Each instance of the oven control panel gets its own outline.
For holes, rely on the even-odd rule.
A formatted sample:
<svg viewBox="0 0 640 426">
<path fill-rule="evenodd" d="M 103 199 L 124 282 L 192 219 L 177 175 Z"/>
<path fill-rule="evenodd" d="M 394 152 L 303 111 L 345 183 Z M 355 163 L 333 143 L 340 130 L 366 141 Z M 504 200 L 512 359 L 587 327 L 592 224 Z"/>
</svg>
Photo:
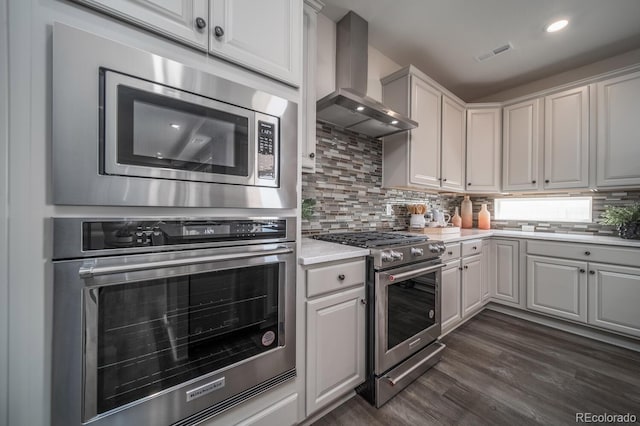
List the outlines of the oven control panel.
<svg viewBox="0 0 640 426">
<path fill-rule="evenodd" d="M 425 242 L 402 246 L 398 246 L 391 248 L 371 250 L 371 254 L 374 259 L 374 267 L 380 269 L 402 265 L 419 261 L 434 259 L 440 257 L 445 250 L 445 244 L 441 241 L 432 241 L 430 240 Z"/>
</svg>

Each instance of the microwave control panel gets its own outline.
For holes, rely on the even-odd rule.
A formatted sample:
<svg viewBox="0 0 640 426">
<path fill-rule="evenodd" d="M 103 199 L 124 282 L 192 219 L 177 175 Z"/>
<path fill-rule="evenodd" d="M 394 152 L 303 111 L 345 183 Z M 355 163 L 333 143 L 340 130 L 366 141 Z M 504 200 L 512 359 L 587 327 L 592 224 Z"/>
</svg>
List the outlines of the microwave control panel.
<svg viewBox="0 0 640 426">
<path fill-rule="evenodd" d="M 258 178 L 263 179 L 275 179 L 275 125 L 276 124 L 260 120 L 258 122 Z"/>
</svg>

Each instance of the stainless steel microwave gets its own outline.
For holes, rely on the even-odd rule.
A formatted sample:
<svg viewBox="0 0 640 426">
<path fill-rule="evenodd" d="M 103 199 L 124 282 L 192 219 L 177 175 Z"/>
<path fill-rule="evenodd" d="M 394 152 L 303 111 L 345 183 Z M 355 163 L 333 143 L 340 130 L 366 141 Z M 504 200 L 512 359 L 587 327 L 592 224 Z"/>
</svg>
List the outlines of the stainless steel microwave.
<svg viewBox="0 0 640 426">
<path fill-rule="evenodd" d="M 297 145 L 297 104 L 280 97 L 245 86 L 157 55 L 114 42 L 56 22 L 53 33 L 53 204 L 93 205 L 220 207 L 249 208 L 294 208 L 296 195 Z"/>
</svg>

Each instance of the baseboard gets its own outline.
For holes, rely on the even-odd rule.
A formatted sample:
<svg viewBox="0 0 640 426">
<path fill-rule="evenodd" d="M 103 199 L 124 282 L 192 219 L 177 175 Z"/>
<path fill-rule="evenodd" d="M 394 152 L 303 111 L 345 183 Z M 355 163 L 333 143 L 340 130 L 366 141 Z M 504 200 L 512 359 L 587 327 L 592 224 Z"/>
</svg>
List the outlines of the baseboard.
<svg viewBox="0 0 640 426">
<path fill-rule="evenodd" d="M 299 425 L 302 426 L 306 426 L 310 425 L 318 420 L 338 407 L 357 395 L 355 390 L 348 393 L 344 396 L 338 399 L 321 410 L 304 419 Z"/>
<path fill-rule="evenodd" d="M 640 341 L 635 339 L 604 331 L 554 318 L 539 314 L 494 303 L 490 303 L 484 308 L 486 309 L 505 314 L 546 326 L 556 329 L 596 340 L 638 352 L 640 352 Z"/>
</svg>

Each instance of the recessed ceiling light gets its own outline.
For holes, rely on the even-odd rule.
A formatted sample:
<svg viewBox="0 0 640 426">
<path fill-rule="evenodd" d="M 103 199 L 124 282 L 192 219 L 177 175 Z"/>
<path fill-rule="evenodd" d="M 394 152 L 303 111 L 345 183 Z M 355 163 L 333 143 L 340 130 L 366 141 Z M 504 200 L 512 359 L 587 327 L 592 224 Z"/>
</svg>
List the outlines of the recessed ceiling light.
<svg viewBox="0 0 640 426">
<path fill-rule="evenodd" d="M 556 32 L 561 30 L 565 28 L 568 24 L 568 20 L 564 19 L 563 20 L 559 20 L 550 24 L 546 29 L 547 32 Z"/>
<path fill-rule="evenodd" d="M 398 124 L 398 120 L 395 120 L 391 121 L 391 124 L 393 125 Z"/>
<path fill-rule="evenodd" d="M 362 111 L 366 108 L 363 106 L 359 106 L 355 109 L 358 111 Z"/>
<path fill-rule="evenodd" d="M 171 127 L 174 129 L 180 129 L 180 125 L 173 123 L 171 123 L 170 126 Z"/>
</svg>

